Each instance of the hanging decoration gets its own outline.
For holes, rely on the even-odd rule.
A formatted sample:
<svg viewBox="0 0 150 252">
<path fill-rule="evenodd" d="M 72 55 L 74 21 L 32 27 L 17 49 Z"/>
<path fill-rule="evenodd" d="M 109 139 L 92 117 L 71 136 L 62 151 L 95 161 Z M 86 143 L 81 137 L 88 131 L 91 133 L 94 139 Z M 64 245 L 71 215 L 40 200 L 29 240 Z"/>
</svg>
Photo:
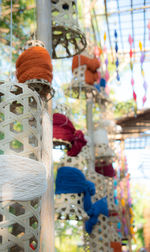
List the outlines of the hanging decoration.
<svg viewBox="0 0 150 252">
<path fill-rule="evenodd" d="M 52 48 L 53 46 L 52 58 L 57 59 L 72 57 L 74 55 L 80 54 L 85 48 L 87 44 L 86 41 L 85 35 L 83 33 L 79 28 L 78 23 L 77 2 L 78 1 L 67 0 L 69 1 L 59 1 L 53 0 L 51 5 L 52 23 Z"/>
<path fill-rule="evenodd" d="M 103 51 L 105 66 L 105 78 L 106 84 L 108 82 L 109 78 L 108 64 L 109 62 L 108 61 L 108 57 L 106 43 L 106 31 L 104 34 L 104 44 Z"/>
<path fill-rule="evenodd" d="M 82 55 L 79 55 L 80 59 L 79 61 L 78 56 L 74 56 L 73 58 L 72 65 L 72 72 L 77 68 L 78 68 L 80 64 L 80 66 L 85 65 L 86 67 L 85 74 L 84 72 L 85 78 L 85 82 L 88 84 L 92 85 L 97 81 L 99 76 L 98 75 L 97 69 L 100 67 L 100 63 L 98 59 L 94 58 L 92 59 Z"/>
<path fill-rule="evenodd" d="M 116 58 L 116 63 L 115 61 L 116 69 L 116 78 L 119 83 L 120 79 L 119 70 L 119 65 L 118 50 L 118 34 L 116 28 L 114 32 L 115 44 Z"/>
<path fill-rule="evenodd" d="M 77 55 L 73 57 L 72 64 L 72 71 L 73 75 L 71 83 L 71 85 L 65 89 L 65 95 L 70 96 L 73 98 L 81 98 L 86 99 L 93 98 L 95 102 L 99 94 L 97 89 L 94 84 L 95 83 L 96 83 L 99 77 L 98 74 L 97 70 L 100 66 L 100 63 L 98 59 L 96 58 L 92 58 L 82 55 Z"/>
<path fill-rule="evenodd" d="M 133 52 L 132 47 L 133 43 L 133 39 L 131 35 L 129 35 L 128 40 L 130 46 L 130 50 L 129 54 L 130 58 L 130 62 L 131 76 L 131 83 L 133 95 L 134 102 L 135 101 L 136 103 L 137 97 L 136 93 L 134 89 L 134 85 L 133 70 Z"/>
<path fill-rule="evenodd" d="M 123 167 L 121 173 L 120 181 L 118 185 L 118 197 L 120 204 L 120 213 L 121 227 L 122 232 L 123 236 L 123 239 L 131 240 L 132 238 L 135 240 L 133 227 L 134 223 L 133 216 L 132 201 L 130 193 L 130 176 L 128 172 L 127 162 L 126 157 L 122 157 L 122 163 Z"/>
<path fill-rule="evenodd" d="M 40 43 L 40 45 L 35 46 L 36 43 L 33 39 L 33 42 L 31 41 L 29 48 L 22 52 L 20 56 L 18 58 L 16 62 L 16 76 L 19 82 L 22 83 L 28 84 L 29 87 L 37 91 L 40 95 L 45 96 L 50 92 L 51 96 L 52 98 L 54 94 L 54 91 L 51 85 L 52 80 L 53 76 L 52 72 L 53 70 L 51 59 L 51 58 L 48 51 L 44 48 L 43 43 Z"/>
<path fill-rule="evenodd" d="M 97 83 L 95 85 L 99 93 L 99 101 L 100 105 L 105 105 L 106 102 L 110 102 L 108 98 L 109 91 L 107 85 L 107 83 L 109 79 L 108 63 L 108 59 L 106 43 L 106 31 L 104 34 L 104 44 L 103 49 L 96 47 L 94 51 L 94 54 L 98 60 L 99 58 L 101 62 L 101 67 L 99 71 L 98 72 L 99 77 Z"/>
<path fill-rule="evenodd" d="M 143 48 L 142 43 L 143 42 L 139 41 L 139 46 L 141 53 L 140 61 L 141 65 L 141 73 L 143 80 L 144 95 L 142 99 L 143 107 L 147 99 L 147 82 L 145 80 L 145 76 L 143 66 L 145 58 L 145 54 L 143 50 L 142 52 Z"/>
</svg>

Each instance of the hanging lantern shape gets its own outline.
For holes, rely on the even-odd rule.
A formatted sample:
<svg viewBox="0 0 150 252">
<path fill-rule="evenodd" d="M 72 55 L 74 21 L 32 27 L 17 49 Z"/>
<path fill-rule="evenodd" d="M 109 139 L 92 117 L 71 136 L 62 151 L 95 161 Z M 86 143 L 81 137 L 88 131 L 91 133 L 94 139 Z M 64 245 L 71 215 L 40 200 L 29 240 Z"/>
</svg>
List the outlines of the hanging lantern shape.
<svg viewBox="0 0 150 252">
<path fill-rule="evenodd" d="M 118 50 L 118 34 L 116 30 L 116 28 L 114 32 L 115 44 L 116 58 L 116 63 L 115 61 L 116 67 L 116 78 L 119 83 L 120 80 L 119 69 L 119 65 Z"/>
<path fill-rule="evenodd" d="M 80 30 L 78 26 L 77 11 L 77 1 L 73 1 L 71 0 L 67 1 L 63 0 L 60 1 L 56 0 L 51 0 L 52 25 L 52 48 L 53 46 L 52 58 L 56 59 L 60 58 L 64 58 L 71 57 L 80 53 L 85 49 L 86 45 L 86 40 L 84 35 Z"/>
<path fill-rule="evenodd" d="M 109 161 L 110 163 L 110 159 L 114 157 L 114 153 L 112 149 L 109 146 L 108 137 L 107 132 L 104 127 L 100 126 L 96 128 L 94 132 L 94 139 L 95 151 L 96 159 L 102 160 L 103 161 L 107 161 L 105 162 Z"/>
<path fill-rule="evenodd" d="M 0 217 L 1 215 L 0 228 L 1 239 L 0 248 L 1 251 L 32 251 L 32 247 L 34 247 L 34 251 L 39 251 L 40 219 L 41 199 L 40 194 L 38 197 L 38 189 L 33 186 L 39 185 L 42 192 L 42 184 L 40 187 L 40 181 L 38 177 L 38 184 L 35 183 L 37 175 L 43 176 L 42 169 L 41 162 L 41 152 L 42 146 L 41 139 L 42 135 L 41 130 L 41 118 L 42 106 L 39 97 L 35 91 L 33 91 L 23 84 L 8 82 L 0 84 L 0 131 L 1 135 L 0 142 L 1 165 L 0 170 L 1 174 L 3 173 L 2 177 L 7 179 L 7 183 L 3 185 L 1 179 L 0 188 Z M 7 188 L 3 193 L 3 191 L 7 184 Z M 7 201 L 5 201 L 5 197 L 7 197 Z M 4 192 L 7 192 L 6 196 Z"/>
<path fill-rule="evenodd" d="M 107 50 L 106 43 L 106 31 L 104 34 L 104 51 L 103 49 L 104 53 L 104 61 L 106 70 L 105 71 L 105 76 L 106 84 L 108 82 L 109 78 L 108 63 L 109 63 L 108 60 Z"/>
<path fill-rule="evenodd" d="M 97 70 L 100 66 L 100 63 L 98 59 L 92 57 L 92 58 L 82 55 L 77 55 L 73 57 L 72 66 L 72 71 L 73 75 L 72 79 L 71 84 L 65 91 L 65 94 L 70 97 L 78 99 L 82 97 L 84 99 L 86 99 L 93 98 L 95 102 L 99 94 L 97 89 L 94 85 L 97 81 L 99 78 L 99 76 Z"/>
</svg>

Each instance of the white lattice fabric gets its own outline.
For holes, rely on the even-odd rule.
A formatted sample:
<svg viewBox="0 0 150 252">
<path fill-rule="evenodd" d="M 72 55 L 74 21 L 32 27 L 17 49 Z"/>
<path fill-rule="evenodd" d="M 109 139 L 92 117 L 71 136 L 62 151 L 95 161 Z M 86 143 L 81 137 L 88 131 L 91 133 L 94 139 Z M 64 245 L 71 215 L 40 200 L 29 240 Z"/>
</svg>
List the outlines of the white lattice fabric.
<svg viewBox="0 0 150 252">
<path fill-rule="evenodd" d="M 79 194 L 75 194 L 67 193 L 69 194 L 64 194 L 56 195 L 55 202 L 55 214 L 57 219 L 68 220 L 84 220 L 87 216 L 86 212 L 84 211 L 83 204 L 83 199 L 84 195 L 83 193 Z"/>
<path fill-rule="evenodd" d="M 41 110 L 42 112 L 41 103 L 38 94 L 30 89 L 25 84 L 21 84 L 15 83 L 7 82 L 0 85 L 0 154 L 15 154 L 37 160 L 41 160 Z"/>
<path fill-rule="evenodd" d="M 64 115 L 69 118 L 70 118 L 71 113 L 71 109 L 68 105 L 64 104 L 60 104 L 62 103 L 59 104 L 58 103 L 54 109 L 54 113 L 59 113 Z"/>
<path fill-rule="evenodd" d="M 39 244 L 40 222 L 40 208 L 41 204 L 40 200 L 36 199 L 38 200 L 28 201 L 27 202 L 21 201 L 8 201 L 0 202 L 0 251 L 3 252 L 33 252 L 33 247 L 35 252 L 39 252 Z"/>
<path fill-rule="evenodd" d="M 114 242 L 120 242 L 121 244 L 121 238 L 113 226 L 110 226 L 110 227 L 111 241 Z"/>
<path fill-rule="evenodd" d="M 104 178 L 104 176 L 95 172 L 96 171 L 88 171 L 87 175 L 87 179 L 91 181 L 95 184 L 96 192 L 96 194 L 92 197 L 92 201 L 94 202 L 106 196 L 106 186 Z"/>
<path fill-rule="evenodd" d="M 19 165 L 16 160 L 21 160 L 22 157 L 26 157 L 31 164 L 28 166 L 33 165 L 34 160 L 41 161 L 41 148 L 42 146 L 41 141 L 42 137 L 41 130 L 41 114 L 42 110 L 41 101 L 38 94 L 30 89 L 26 84 L 22 84 L 9 82 L 5 82 L 0 84 L 0 148 L 1 160 L 7 155 L 10 155 L 11 159 L 13 155 L 18 155 L 9 168 L 13 167 L 12 175 L 4 176 L 2 177 L 8 181 L 1 181 L 7 188 L 4 192 L 12 193 L 11 188 L 8 192 L 8 187 L 5 183 L 10 182 L 9 179 L 11 180 L 17 171 Z M 35 198 L 31 201 L 0 201 L 0 251 L 5 252 L 22 252 L 39 251 L 40 217 L 41 201 L 37 192 L 40 188 L 36 192 Z M 14 185 L 14 186 L 18 187 L 19 191 L 24 194 L 28 193 L 19 179 Z M 31 183 L 31 178 L 26 180 L 26 175 L 23 179 L 28 185 L 27 191 Z M 26 169 L 26 163 L 22 164 L 21 162 L 22 167 L 19 173 L 23 175 L 23 170 Z M 35 174 L 39 173 L 39 169 L 40 163 L 35 171 L 36 165 L 32 171 Z M 7 169 L 8 160 L 5 160 L 7 164 L 2 168 L 4 173 L 4 167 Z M 31 172 L 26 171 L 29 177 Z M 34 195 L 30 195 L 31 198 Z"/>
<path fill-rule="evenodd" d="M 110 252 L 112 251 L 110 245 L 111 238 L 110 227 L 108 223 L 108 218 L 106 216 L 102 215 L 100 215 L 98 219 L 98 222 L 94 227 L 91 234 L 89 236 L 89 251 L 92 252 Z"/>
</svg>

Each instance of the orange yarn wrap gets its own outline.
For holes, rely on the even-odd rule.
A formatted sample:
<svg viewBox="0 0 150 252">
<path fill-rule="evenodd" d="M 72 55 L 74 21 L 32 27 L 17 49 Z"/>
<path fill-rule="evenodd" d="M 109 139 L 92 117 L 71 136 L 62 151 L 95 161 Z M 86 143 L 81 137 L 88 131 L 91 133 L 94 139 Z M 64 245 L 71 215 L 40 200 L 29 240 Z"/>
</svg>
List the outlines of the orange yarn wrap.
<svg viewBox="0 0 150 252">
<path fill-rule="evenodd" d="M 27 80 L 36 79 L 42 79 L 46 80 L 51 83 L 53 75 L 52 74 L 52 69 L 53 71 L 51 60 L 51 58 L 48 52 L 45 48 L 37 46 L 33 47 L 32 47 L 24 51 L 18 58 L 16 62 L 16 76 L 19 82 L 22 83 L 26 82 Z"/>
<path fill-rule="evenodd" d="M 80 67 L 78 66 L 86 65 L 87 67 L 86 71 L 85 72 L 85 81 L 88 85 L 89 84 L 93 85 L 98 79 L 98 74 L 96 70 L 100 67 L 100 63 L 97 58 L 92 59 L 82 55 L 77 55 L 73 57 L 72 66 L 72 73 L 74 69 Z"/>
<path fill-rule="evenodd" d="M 118 242 L 111 242 L 111 248 L 115 249 L 112 251 L 117 252 L 122 252 L 122 245 Z"/>
</svg>

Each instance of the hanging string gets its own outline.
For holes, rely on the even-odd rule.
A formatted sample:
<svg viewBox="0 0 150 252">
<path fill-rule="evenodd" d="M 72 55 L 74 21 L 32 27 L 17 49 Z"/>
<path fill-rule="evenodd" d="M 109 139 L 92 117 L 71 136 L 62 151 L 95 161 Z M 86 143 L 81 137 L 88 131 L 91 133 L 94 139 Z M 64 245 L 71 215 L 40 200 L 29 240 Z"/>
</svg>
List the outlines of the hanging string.
<svg viewBox="0 0 150 252">
<path fill-rule="evenodd" d="M 104 55 L 105 69 L 105 78 L 106 84 L 108 82 L 109 78 L 108 64 L 109 62 L 108 61 L 108 57 L 106 43 L 106 31 L 104 34 L 104 46 L 103 51 Z"/>
<path fill-rule="evenodd" d="M 13 22 L 12 18 L 13 20 L 12 11 L 12 0 L 11 1 L 10 3 L 11 5 L 10 21 L 10 73 L 9 78 L 11 82 L 12 79 L 12 41 L 13 27 L 12 22 Z"/>
<path fill-rule="evenodd" d="M 150 39 L 150 21 L 149 19 L 147 27 L 149 31 L 149 41 Z"/>
<path fill-rule="evenodd" d="M 116 78 L 119 83 L 120 79 L 119 70 L 119 66 L 118 51 L 118 35 L 116 30 L 115 28 L 114 34 L 115 40 L 115 44 L 116 58 L 116 63 L 115 61 L 116 67 Z"/>
<path fill-rule="evenodd" d="M 19 82 L 22 83 L 26 82 L 27 80 L 36 79 L 42 79 L 46 80 L 51 83 L 53 75 L 52 74 L 52 69 L 53 71 L 52 65 L 51 58 L 48 52 L 45 48 L 37 46 L 35 47 L 33 47 L 29 48 L 22 53 L 18 58 L 16 62 L 16 75 Z"/>
<path fill-rule="evenodd" d="M 34 20 L 34 35 L 33 38 L 35 42 L 36 39 L 36 23 L 37 25 L 36 18 L 36 8 L 34 8 L 34 14 L 33 12 L 34 18 L 33 16 Z M 36 0 L 35 2 L 35 7 L 36 5 Z"/>
<path fill-rule="evenodd" d="M 133 95 L 134 102 L 135 100 L 135 103 L 137 98 L 136 93 L 134 89 L 134 85 L 133 70 L 133 50 L 132 52 L 133 39 L 130 34 L 128 40 L 128 41 L 130 45 L 130 50 L 129 54 L 130 58 L 130 62 L 131 76 L 131 83 Z"/>
<path fill-rule="evenodd" d="M 142 101 L 144 107 L 145 101 L 146 103 L 147 97 L 146 98 L 147 95 L 147 84 L 145 80 L 145 76 L 143 66 L 145 58 L 145 54 L 142 50 L 142 43 L 143 42 L 139 41 L 139 46 L 141 53 L 140 61 L 141 65 L 141 72 L 143 80 L 144 95 Z"/>
</svg>

